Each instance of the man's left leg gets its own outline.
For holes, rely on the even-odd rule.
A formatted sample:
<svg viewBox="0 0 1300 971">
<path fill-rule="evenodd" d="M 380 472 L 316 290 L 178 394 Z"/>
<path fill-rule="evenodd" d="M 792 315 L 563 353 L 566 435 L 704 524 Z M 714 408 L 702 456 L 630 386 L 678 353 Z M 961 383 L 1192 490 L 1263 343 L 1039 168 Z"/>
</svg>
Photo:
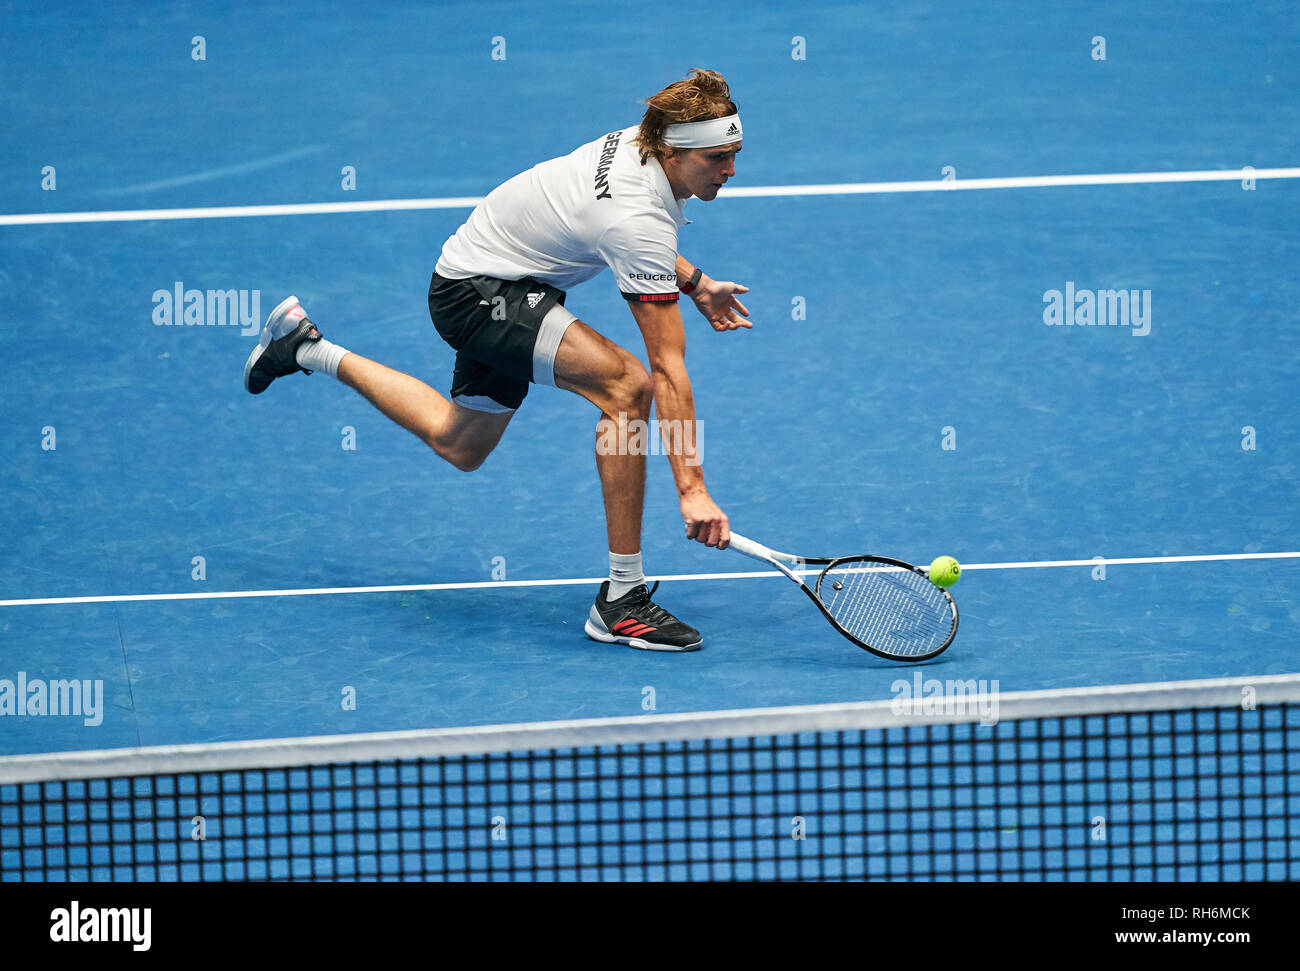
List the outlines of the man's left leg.
<svg viewBox="0 0 1300 971">
<path fill-rule="evenodd" d="M 337 375 L 339 380 L 353 388 L 389 418 L 417 436 L 442 457 L 462 471 L 472 471 L 478 468 L 499 442 L 515 411 L 487 412 L 470 409 L 444 397 L 428 385 L 416 378 L 350 352 L 339 363 Z"/>
<path fill-rule="evenodd" d="M 390 419 L 410 431 L 456 468 L 469 472 L 478 468 L 499 442 L 515 410 L 502 407 L 489 411 L 473 409 L 448 400 L 421 380 L 325 341 L 295 296 L 289 297 L 272 311 L 257 346 L 252 350 L 245 367 L 245 387 L 253 394 L 262 394 L 275 379 L 303 370 L 322 371 L 353 388 Z"/>
</svg>

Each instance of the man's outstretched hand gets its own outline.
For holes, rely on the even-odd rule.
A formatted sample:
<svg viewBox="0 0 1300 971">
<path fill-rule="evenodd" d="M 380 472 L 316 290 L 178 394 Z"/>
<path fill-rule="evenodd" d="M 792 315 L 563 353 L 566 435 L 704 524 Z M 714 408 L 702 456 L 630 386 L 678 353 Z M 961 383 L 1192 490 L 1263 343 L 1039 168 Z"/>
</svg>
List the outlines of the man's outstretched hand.
<svg viewBox="0 0 1300 971">
<path fill-rule="evenodd" d="M 686 538 L 724 550 L 730 542 L 730 531 L 728 518 L 703 489 L 683 497 L 680 501 L 681 511 L 686 528 Z"/>
<path fill-rule="evenodd" d="M 745 319 L 750 314 L 747 309 L 736 297 L 736 293 L 748 293 L 748 288 L 733 282 L 713 280 L 707 277 L 702 277 L 691 296 L 697 307 L 714 329 L 720 332 L 742 328 L 752 328 L 752 323 Z"/>
</svg>

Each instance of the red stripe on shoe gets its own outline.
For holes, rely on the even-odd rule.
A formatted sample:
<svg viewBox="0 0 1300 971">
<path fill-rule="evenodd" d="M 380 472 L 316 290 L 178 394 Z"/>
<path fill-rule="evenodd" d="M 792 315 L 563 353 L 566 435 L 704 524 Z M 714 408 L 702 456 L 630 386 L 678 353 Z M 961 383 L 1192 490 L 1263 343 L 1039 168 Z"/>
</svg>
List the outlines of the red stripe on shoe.
<svg viewBox="0 0 1300 971">
<path fill-rule="evenodd" d="M 623 629 L 633 626 L 640 626 L 641 622 L 632 616 L 621 621 L 612 628 L 613 631 L 621 633 Z"/>
<path fill-rule="evenodd" d="M 657 628 L 646 625 L 641 625 L 636 628 L 624 630 L 623 633 L 629 636 L 638 637 L 643 634 L 655 631 Z"/>
</svg>

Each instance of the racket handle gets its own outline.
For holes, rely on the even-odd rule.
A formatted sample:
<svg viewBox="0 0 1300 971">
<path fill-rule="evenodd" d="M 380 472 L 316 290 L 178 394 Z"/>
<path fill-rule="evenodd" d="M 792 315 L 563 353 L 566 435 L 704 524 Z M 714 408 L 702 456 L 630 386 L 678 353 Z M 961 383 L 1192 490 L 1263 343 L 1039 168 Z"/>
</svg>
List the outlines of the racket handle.
<svg viewBox="0 0 1300 971">
<path fill-rule="evenodd" d="M 773 557 L 773 551 L 764 546 L 733 531 L 730 535 L 730 541 L 729 548 L 755 559 L 767 562 Z"/>
</svg>

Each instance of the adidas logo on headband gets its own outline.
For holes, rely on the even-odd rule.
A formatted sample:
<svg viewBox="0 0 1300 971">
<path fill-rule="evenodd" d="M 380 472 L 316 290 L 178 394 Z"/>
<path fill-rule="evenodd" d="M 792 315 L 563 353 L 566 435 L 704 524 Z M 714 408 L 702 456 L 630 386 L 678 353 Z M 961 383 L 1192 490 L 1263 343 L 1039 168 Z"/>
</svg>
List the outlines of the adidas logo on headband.
<svg viewBox="0 0 1300 971">
<path fill-rule="evenodd" d="M 741 139 L 743 132 L 738 115 L 734 114 L 726 117 L 696 122 L 671 124 L 665 128 L 664 141 L 669 146 L 684 148 L 702 148 L 718 146 Z"/>
</svg>

